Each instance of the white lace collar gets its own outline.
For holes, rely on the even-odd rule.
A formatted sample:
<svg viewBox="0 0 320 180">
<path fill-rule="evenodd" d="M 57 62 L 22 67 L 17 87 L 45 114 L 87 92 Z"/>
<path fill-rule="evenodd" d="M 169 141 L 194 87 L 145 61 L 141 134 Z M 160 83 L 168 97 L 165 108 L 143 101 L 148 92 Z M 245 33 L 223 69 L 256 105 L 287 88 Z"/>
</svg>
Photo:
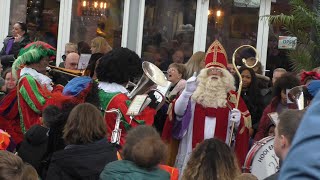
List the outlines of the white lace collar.
<svg viewBox="0 0 320 180">
<path fill-rule="evenodd" d="M 21 71 L 20 73 L 20 77 L 24 76 L 22 75 L 26 75 L 28 74 L 32 76 L 32 77 L 36 79 L 35 80 L 43 86 L 47 88 L 50 91 L 54 90 L 53 89 L 52 85 L 50 84 L 52 84 L 52 80 L 48 77 L 42 74 L 37 72 L 37 71 L 33 69 L 28 67 L 24 67 Z"/>
<path fill-rule="evenodd" d="M 115 83 L 101 82 L 99 80 L 99 86 L 98 84 L 99 89 L 101 89 L 106 92 L 109 93 L 119 92 L 123 93 L 127 95 L 128 94 L 128 90 L 123 86 L 119 84 Z"/>
</svg>

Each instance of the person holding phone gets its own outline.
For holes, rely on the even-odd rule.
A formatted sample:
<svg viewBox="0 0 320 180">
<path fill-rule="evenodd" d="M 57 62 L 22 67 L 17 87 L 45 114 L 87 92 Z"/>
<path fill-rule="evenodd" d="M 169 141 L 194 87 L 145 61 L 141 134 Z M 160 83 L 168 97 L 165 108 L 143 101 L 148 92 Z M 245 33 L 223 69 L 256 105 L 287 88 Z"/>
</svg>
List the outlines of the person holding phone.
<svg viewBox="0 0 320 180">
<path fill-rule="evenodd" d="M 27 26 L 25 23 L 18 21 L 13 25 L 12 34 L 12 35 L 5 38 L 3 43 L 4 45 L 1 51 L 0 52 L 0 57 L 3 68 L 4 69 L 11 67 L 14 61 L 17 57 L 19 53 L 20 49 L 21 49 L 31 42 L 31 41 L 27 32 Z"/>
</svg>

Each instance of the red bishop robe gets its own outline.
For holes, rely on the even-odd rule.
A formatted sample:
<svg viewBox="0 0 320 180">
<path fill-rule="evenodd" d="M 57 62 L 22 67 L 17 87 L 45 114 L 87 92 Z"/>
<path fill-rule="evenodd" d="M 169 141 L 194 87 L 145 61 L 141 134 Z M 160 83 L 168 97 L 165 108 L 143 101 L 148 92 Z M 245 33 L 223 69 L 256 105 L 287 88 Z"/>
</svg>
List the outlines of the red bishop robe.
<svg viewBox="0 0 320 180">
<path fill-rule="evenodd" d="M 232 91 L 228 93 L 227 100 L 227 106 L 223 108 L 205 108 L 201 105 L 196 103 L 190 99 L 191 103 L 191 107 L 187 108 L 180 122 L 189 122 L 187 126 L 182 124 L 179 134 L 184 134 L 180 142 L 179 151 L 177 157 L 176 166 L 181 170 L 183 170 L 188 160 L 193 148 L 199 143 L 201 143 L 204 139 L 205 125 L 206 117 L 216 118 L 214 133 L 214 137 L 226 142 L 227 134 L 228 130 L 229 114 L 232 109 L 235 108 L 236 98 L 236 92 Z M 238 108 L 240 110 L 241 114 L 240 124 L 236 130 L 236 140 L 234 149 L 239 162 L 240 168 L 243 164 L 249 147 L 249 127 L 251 127 L 251 117 L 249 112 L 244 102 L 240 97 Z M 192 132 L 188 131 L 192 130 Z"/>
<path fill-rule="evenodd" d="M 235 106 L 236 92 L 231 91 L 228 95 L 227 107 L 223 108 L 203 108 L 203 106 L 199 104 L 196 104 L 195 109 L 194 115 L 192 147 L 194 149 L 196 145 L 204 140 L 205 118 L 206 116 L 211 117 L 216 117 L 216 124 L 214 134 L 214 138 L 220 139 L 224 142 L 226 142 L 229 117 L 229 113 Z M 244 102 L 240 97 L 238 108 L 242 114 L 239 127 L 236 130 L 235 152 L 239 161 L 239 164 L 242 166 L 245 160 L 248 151 L 249 145 L 249 128 L 251 123 L 251 119 L 250 114 Z"/>
</svg>

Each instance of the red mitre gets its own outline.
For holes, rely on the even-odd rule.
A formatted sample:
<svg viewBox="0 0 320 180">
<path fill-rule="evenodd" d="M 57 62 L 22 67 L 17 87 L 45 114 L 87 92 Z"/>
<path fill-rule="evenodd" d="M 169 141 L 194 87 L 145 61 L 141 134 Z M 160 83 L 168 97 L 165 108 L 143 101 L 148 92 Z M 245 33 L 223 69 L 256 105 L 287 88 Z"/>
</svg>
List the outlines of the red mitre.
<svg viewBox="0 0 320 180">
<path fill-rule="evenodd" d="M 221 43 L 217 40 L 215 40 L 208 49 L 206 53 L 205 60 L 205 68 L 216 67 L 220 68 L 227 69 L 227 55 L 225 50 Z"/>
</svg>

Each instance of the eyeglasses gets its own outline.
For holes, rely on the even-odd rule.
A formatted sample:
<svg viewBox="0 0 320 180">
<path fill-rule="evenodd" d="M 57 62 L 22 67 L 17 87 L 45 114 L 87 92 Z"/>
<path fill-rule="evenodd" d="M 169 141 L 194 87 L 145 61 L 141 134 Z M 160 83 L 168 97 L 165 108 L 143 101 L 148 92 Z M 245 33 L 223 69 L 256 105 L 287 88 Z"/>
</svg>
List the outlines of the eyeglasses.
<svg viewBox="0 0 320 180">
<path fill-rule="evenodd" d="M 222 73 L 222 70 L 217 68 L 212 68 L 208 69 L 207 73 Z"/>
<path fill-rule="evenodd" d="M 167 73 L 172 72 L 176 72 L 177 70 L 173 68 L 169 68 L 167 71 Z"/>
</svg>

